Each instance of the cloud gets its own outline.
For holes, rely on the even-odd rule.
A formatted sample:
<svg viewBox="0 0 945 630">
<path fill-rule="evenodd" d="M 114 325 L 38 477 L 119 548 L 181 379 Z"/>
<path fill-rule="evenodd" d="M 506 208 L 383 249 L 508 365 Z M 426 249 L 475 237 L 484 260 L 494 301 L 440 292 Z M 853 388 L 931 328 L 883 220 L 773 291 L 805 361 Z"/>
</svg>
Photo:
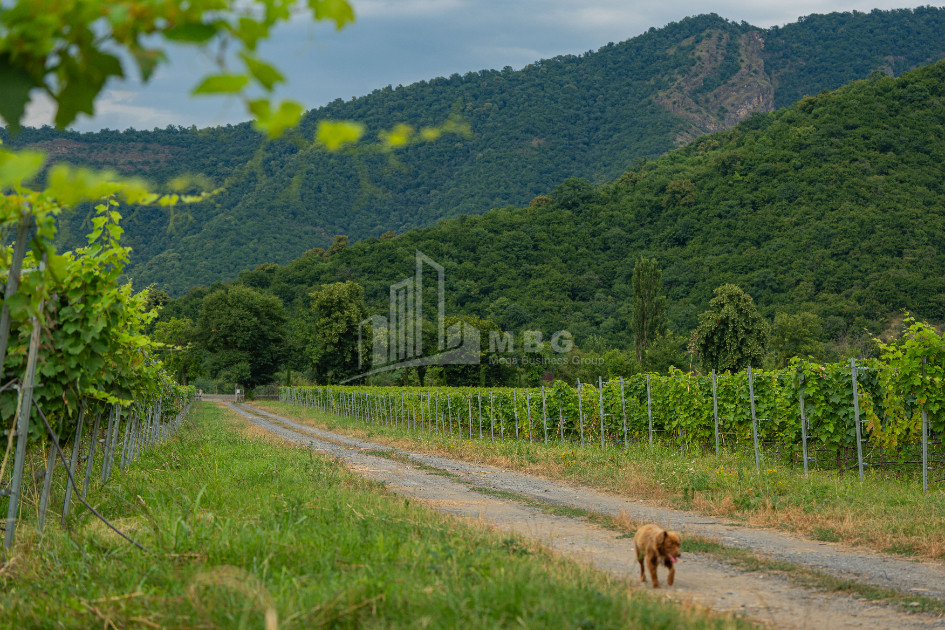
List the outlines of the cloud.
<svg viewBox="0 0 945 630">
<path fill-rule="evenodd" d="M 675 19 L 678 14 L 684 17 L 687 13 L 682 5 L 676 3 L 662 7 L 658 4 L 648 2 L 644 3 L 626 2 L 611 0 L 600 0 L 596 2 L 577 5 L 573 3 L 559 1 L 546 4 L 544 9 L 537 14 L 537 19 L 546 24 L 554 24 L 569 30 L 577 29 L 598 32 L 602 30 L 609 31 L 624 31 L 624 36 L 620 39 L 625 39 L 651 26 L 660 26 Z"/>
<path fill-rule="evenodd" d="M 56 109 L 53 101 L 46 93 L 35 90 L 30 93 L 31 99 L 26 108 L 24 117 L 22 124 L 26 126 L 39 127 L 53 124 Z"/>
<path fill-rule="evenodd" d="M 502 66 L 509 65 L 515 67 L 521 67 L 542 58 L 546 56 L 545 53 L 534 48 L 507 46 L 474 46 L 472 49 L 480 59 L 493 59 L 498 60 L 494 63 L 490 62 L 489 66 L 494 67 L 500 62 Z M 469 68 L 468 71 L 477 71 L 485 68 Z"/>
<path fill-rule="evenodd" d="M 114 129 L 122 129 L 130 127 L 141 129 L 160 127 L 180 123 L 181 117 L 179 113 L 172 110 L 158 108 L 146 105 L 135 104 L 141 95 L 137 91 L 112 89 L 104 91 L 96 101 L 95 106 L 97 120 Z"/>
<path fill-rule="evenodd" d="M 453 13 L 467 7 L 468 3 L 461 0 L 353 0 L 352 4 L 355 12 L 356 19 L 365 18 L 412 17 L 420 16 L 427 18 L 448 13 Z"/>
</svg>

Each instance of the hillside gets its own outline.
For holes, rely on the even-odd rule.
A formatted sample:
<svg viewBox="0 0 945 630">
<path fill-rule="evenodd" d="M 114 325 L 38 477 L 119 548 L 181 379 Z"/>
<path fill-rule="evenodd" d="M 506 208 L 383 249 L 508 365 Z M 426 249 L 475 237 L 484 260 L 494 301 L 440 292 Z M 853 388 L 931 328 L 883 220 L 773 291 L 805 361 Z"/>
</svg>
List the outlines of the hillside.
<svg viewBox="0 0 945 630">
<path fill-rule="evenodd" d="M 236 282 L 273 292 L 299 317 L 305 319 L 312 286 L 349 279 L 364 284 L 370 312 L 385 313 L 389 285 L 412 274 L 415 250 L 423 252 L 446 267 L 447 314 L 464 313 L 493 319 L 505 328 L 569 329 L 580 341 L 595 333 L 616 346 L 630 346 L 629 312 L 633 263 L 640 254 L 657 258 L 663 268 L 671 328 L 687 335 L 718 285 L 734 281 L 749 292 L 769 319 L 776 312 L 810 312 L 821 316 L 826 337 L 879 330 L 887 316 L 904 308 L 925 319 L 945 321 L 945 254 L 940 246 L 945 228 L 945 60 L 895 78 L 877 75 L 771 113 L 755 115 L 731 130 L 708 135 L 657 160 L 639 163 L 611 183 L 598 185 L 573 177 L 525 207 L 497 209 L 480 216 L 465 216 L 385 240 L 369 239 L 325 258 L 311 253 L 284 266 L 266 265 L 241 274 Z M 202 289 L 167 307 L 165 315 L 195 315 Z"/>
<path fill-rule="evenodd" d="M 57 135 L 48 130 L 26 132 L 15 142 L 40 145 L 60 157 L 101 166 L 112 165 L 162 181 L 184 172 L 206 174 L 205 186 L 225 185 L 225 192 L 193 210 L 193 221 L 168 229 L 168 217 L 160 211 L 141 210 L 130 217 L 125 226 L 135 260 L 127 272 L 140 285 L 155 282 L 175 295 L 196 284 L 233 277 L 240 269 L 265 262 L 284 263 L 314 247 L 326 247 L 336 233 L 356 240 L 433 225 L 442 218 L 481 213 L 495 207 L 523 204 L 573 175 L 598 183 L 614 179 L 638 158 L 654 158 L 709 132 L 726 129 L 749 116 L 880 71 L 895 74 L 945 56 L 945 9 L 924 9 L 811 16 L 781 28 L 759 29 L 712 15 L 689 18 L 594 52 L 538 61 L 522 69 L 487 70 L 383 89 L 349 102 L 337 101 L 308 113 L 294 136 L 266 145 L 245 125 L 210 130 L 177 129 Z M 390 155 L 367 151 L 351 155 L 329 155 L 309 147 L 318 119 L 355 119 L 367 125 L 369 138 L 401 121 L 418 126 L 440 124 L 452 113 L 461 114 L 473 130 L 472 138 L 449 136 Z M 79 211 L 65 223 L 61 244 L 66 247 L 79 243 L 85 214 Z"/>
</svg>

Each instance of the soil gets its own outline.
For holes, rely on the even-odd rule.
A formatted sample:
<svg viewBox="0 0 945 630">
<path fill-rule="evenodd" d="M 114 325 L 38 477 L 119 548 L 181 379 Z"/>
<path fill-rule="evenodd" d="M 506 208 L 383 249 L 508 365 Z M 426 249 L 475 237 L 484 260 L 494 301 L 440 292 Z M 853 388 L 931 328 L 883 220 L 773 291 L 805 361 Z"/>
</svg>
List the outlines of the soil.
<svg viewBox="0 0 945 630">
<path fill-rule="evenodd" d="M 745 616 L 762 624 L 780 628 L 945 628 L 945 618 L 903 612 L 900 608 L 868 601 L 854 595 L 803 588 L 777 572 L 742 570 L 706 554 L 686 552 L 677 566 L 675 586 L 665 587 L 665 570 L 660 574 L 664 587 L 657 591 L 639 583 L 639 567 L 634 556 L 632 539 L 581 519 L 551 515 L 511 499 L 482 494 L 471 489 L 470 485 L 527 496 L 552 504 L 655 523 L 681 532 L 701 535 L 727 546 L 744 548 L 768 559 L 783 560 L 848 580 L 880 586 L 910 594 L 945 600 L 945 565 L 927 561 L 917 562 L 829 543 L 811 541 L 782 533 L 727 523 L 693 513 L 656 507 L 630 498 L 607 495 L 593 489 L 488 466 L 406 451 L 317 429 L 247 405 L 226 404 L 257 426 L 282 438 L 344 461 L 354 473 L 385 483 L 391 491 L 416 499 L 435 509 L 500 530 L 514 532 L 627 581 L 634 587 L 713 610 L 718 613 Z M 369 453 L 392 452 L 396 459 Z"/>
</svg>

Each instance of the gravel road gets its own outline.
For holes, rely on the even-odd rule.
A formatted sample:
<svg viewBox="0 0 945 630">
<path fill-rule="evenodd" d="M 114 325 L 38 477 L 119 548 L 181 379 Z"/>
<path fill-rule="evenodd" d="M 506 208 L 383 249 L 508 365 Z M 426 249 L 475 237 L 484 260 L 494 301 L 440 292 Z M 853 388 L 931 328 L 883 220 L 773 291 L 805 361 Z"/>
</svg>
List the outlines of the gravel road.
<svg viewBox="0 0 945 630">
<path fill-rule="evenodd" d="M 493 467 L 398 449 L 317 429 L 251 406 L 227 404 L 246 419 L 288 441 L 302 444 L 343 461 L 356 473 L 385 483 L 390 490 L 419 499 L 439 511 L 480 521 L 498 529 L 514 531 L 639 585 L 639 575 L 631 541 L 583 520 L 549 515 L 532 507 L 471 491 L 469 485 L 516 493 L 551 503 L 615 516 L 622 513 L 637 521 L 653 522 L 686 533 L 698 534 L 728 546 L 744 548 L 771 559 L 785 560 L 843 578 L 945 600 L 945 564 L 926 562 L 915 562 L 834 544 L 814 542 L 782 533 L 741 526 L 687 512 L 656 507 L 627 498 L 604 494 L 592 489 Z M 760 571 L 744 572 L 705 554 L 687 553 L 678 565 L 676 586 L 660 591 L 667 596 L 701 605 L 723 613 L 743 614 L 768 625 L 784 628 L 945 628 L 945 619 L 907 613 L 846 595 L 813 591 L 799 587 L 785 578 Z M 451 473 L 466 483 L 365 451 L 389 451 L 418 464 Z"/>
</svg>

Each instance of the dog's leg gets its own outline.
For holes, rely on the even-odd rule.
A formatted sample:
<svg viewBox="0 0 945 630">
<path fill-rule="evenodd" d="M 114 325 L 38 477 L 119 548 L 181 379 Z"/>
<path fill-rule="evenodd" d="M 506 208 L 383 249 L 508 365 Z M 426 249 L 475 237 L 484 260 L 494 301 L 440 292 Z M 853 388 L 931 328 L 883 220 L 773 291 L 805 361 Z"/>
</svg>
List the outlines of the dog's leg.
<svg viewBox="0 0 945 630">
<path fill-rule="evenodd" d="M 637 551 L 637 559 L 640 566 L 641 575 L 640 580 L 641 582 L 645 583 L 646 579 L 645 574 L 644 560 L 644 556 Z"/>
<path fill-rule="evenodd" d="M 673 563 L 669 568 L 669 572 L 667 580 L 667 585 L 672 586 L 674 582 L 675 569 L 675 565 Z"/>
<path fill-rule="evenodd" d="M 658 565 L 656 557 L 648 557 L 647 560 L 649 568 L 653 588 L 660 588 L 660 586 L 657 574 L 657 569 Z"/>
</svg>

